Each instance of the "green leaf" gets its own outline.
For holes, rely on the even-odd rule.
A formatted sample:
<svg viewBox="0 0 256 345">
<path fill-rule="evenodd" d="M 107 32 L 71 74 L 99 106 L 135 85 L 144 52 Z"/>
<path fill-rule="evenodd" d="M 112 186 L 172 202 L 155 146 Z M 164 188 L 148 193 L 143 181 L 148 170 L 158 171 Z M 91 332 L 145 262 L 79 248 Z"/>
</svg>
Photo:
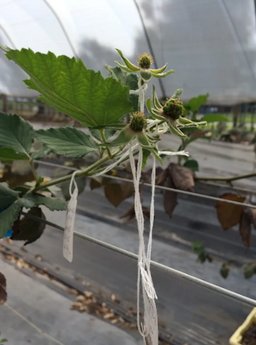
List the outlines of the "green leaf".
<svg viewBox="0 0 256 345">
<path fill-rule="evenodd" d="M 151 153 L 151 151 L 143 148 L 142 151 L 143 155 L 142 166 L 144 169 L 146 165 L 149 157 L 150 157 Z"/>
<path fill-rule="evenodd" d="M 1 161 L 5 161 L 22 160 L 26 160 L 28 159 L 27 155 L 21 153 L 17 153 L 12 149 L 8 148 L 4 148 L 0 147 L 0 159 Z"/>
<path fill-rule="evenodd" d="M 23 119 L 16 115 L 9 115 L 0 113 L 0 159 L 4 160 L 8 160 L 29 159 L 30 157 L 29 153 L 30 151 L 34 135 L 34 131 L 31 125 L 23 120 Z"/>
<path fill-rule="evenodd" d="M 66 204 L 65 200 L 55 197 L 47 197 L 42 195 L 31 193 L 32 194 L 28 194 L 21 199 L 21 203 L 22 202 L 24 207 L 29 208 L 36 206 L 42 205 L 46 206 L 49 210 L 54 211 L 66 210 Z"/>
<path fill-rule="evenodd" d="M 9 206 L 15 201 L 16 201 L 19 195 L 19 193 L 9 188 L 6 184 L 2 183 L 0 183 L 0 209 L 4 209 Z"/>
<path fill-rule="evenodd" d="M 193 113 L 197 113 L 202 105 L 204 105 L 207 101 L 209 95 L 207 94 L 203 94 L 205 95 L 199 95 L 190 99 L 185 105 L 185 108 L 193 112 Z"/>
<path fill-rule="evenodd" d="M 12 226 L 15 221 L 18 217 L 22 207 L 22 205 L 19 200 L 18 200 L 13 203 L 7 208 L 4 211 L 0 212 L 0 238 L 2 238 L 5 234 Z"/>
<path fill-rule="evenodd" d="M 66 127 L 62 128 L 51 128 L 47 130 L 41 130 L 37 131 L 37 137 L 49 148 L 56 153 L 65 156 L 74 158 L 83 156 L 90 152 L 97 150 L 96 144 L 92 141 L 88 135 L 81 131 L 71 127 Z"/>
<path fill-rule="evenodd" d="M 80 122 L 84 125 L 90 127 L 102 127 L 117 124 L 125 113 L 129 112 L 131 108 L 129 100 L 129 89 L 121 84 L 112 77 L 104 79 L 100 73 L 87 69 L 81 60 L 64 56 L 56 57 L 53 53 L 49 52 L 48 54 L 36 53 L 29 49 L 15 50 L 9 49 L 6 53 L 7 57 L 19 65 L 31 78 L 25 82 L 30 88 L 39 92 L 43 101 L 58 110 L 67 114 Z"/>
<path fill-rule="evenodd" d="M 208 115 L 203 115 L 205 116 L 201 119 L 203 120 L 207 122 L 207 123 L 216 122 L 227 122 L 229 121 L 228 117 L 225 116 L 221 114 L 206 114 Z"/>
<path fill-rule="evenodd" d="M 200 170 L 199 169 L 199 166 L 198 161 L 192 159 L 188 159 L 184 164 L 184 167 L 186 167 L 190 169 L 195 172 L 196 171 Z"/>
</svg>

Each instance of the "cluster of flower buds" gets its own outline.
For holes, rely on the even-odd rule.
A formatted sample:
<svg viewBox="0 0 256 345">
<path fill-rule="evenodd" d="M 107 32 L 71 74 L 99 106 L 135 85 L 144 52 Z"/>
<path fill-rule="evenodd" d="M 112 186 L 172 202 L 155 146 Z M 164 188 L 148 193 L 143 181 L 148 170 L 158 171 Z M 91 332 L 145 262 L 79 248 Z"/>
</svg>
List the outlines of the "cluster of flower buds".
<svg viewBox="0 0 256 345">
<path fill-rule="evenodd" d="M 181 129 L 185 128 L 194 127 L 198 127 L 206 124 L 204 121 L 198 122 L 193 121 L 185 117 L 186 112 L 182 101 L 180 97 L 183 90 L 178 89 L 174 95 L 168 99 L 162 104 L 161 103 L 158 98 L 154 88 L 153 93 L 152 106 L 150 110 L 151 114 L 157 119 L 167 123 L 169 125 L 170 131 L 181 137 L 186 137 L 186 136 Z"/>
<path fill-rule="evenodd" d="M 157 68 L 151 68 L 151 67 L 153 63 L 153 59 L 151 55 L 147 53 L 144 53 L 139 56 L 138 60 L 138 64 L 136 65 L 123 55 L 122 51 L 118 49 L 116 49 L 116 50 L 120 56 L 123 62 L 123 64 L 119 62 L 116 62 L 119 67 L 124 71 L 132 73 L 140 73 L 142 79 L 146 81 L 150 80 L 152 76 L 158 78 L 162 78 L 167 76 L 173 73 L 175 71 L 173 70 L 168 70 L 167 72 L 167 66 L 166 64 L 160 68 L 156 69 Z"/>
<path fill-rule="evenodd" d="M 135 133 L 141 133 L 146 127 L 147 123 L 146 118 L 144 114 L 145 113 L 139 112 L 133 112 L 131 115 L 131 119 L 129 124 L 129 128 Z"/>
</svg>

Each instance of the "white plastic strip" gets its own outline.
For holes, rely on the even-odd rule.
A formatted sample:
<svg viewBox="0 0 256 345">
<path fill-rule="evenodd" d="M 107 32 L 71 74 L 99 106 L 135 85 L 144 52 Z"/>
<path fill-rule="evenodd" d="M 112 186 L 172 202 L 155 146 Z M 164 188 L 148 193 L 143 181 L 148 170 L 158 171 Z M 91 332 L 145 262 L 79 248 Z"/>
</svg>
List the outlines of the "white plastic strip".
<svg viewBox="0 0 256 345">
<path fill-rule="evenodd" d="M 75 176 L 78 171 L 75 171 L 72 175 L 72 177 L 70 181 L 69 192 L 71 198 L 70 199 L 68 203 L 66 217 L 64 232 L 63 241 L 63 255 L 66 260 L 70 262 L 72 262 L 73 258 L 73 243 L 74 231 L 76 212 L 77 205 L 78 189 L 75 179 Z"/>
</svg>

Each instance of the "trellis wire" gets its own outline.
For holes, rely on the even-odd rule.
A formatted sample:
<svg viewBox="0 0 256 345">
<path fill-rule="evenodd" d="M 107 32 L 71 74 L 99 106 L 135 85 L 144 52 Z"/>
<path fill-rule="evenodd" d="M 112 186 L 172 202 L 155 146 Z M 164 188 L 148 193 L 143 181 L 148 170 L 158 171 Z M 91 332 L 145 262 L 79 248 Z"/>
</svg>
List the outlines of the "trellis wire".
<svg viewBox="0 0 256 345">
<path fill-rule="evenodd" d="M 201 279 L 191 275 L 170 267 L 155 261 L 151 260 L 151 265 L 156 268 L 160 269 L 184 279 L 192 282 L 198 285 L 203 286 L 208 289 L 222 294 L 234 299 L 236 299 L 244 303 L 251 305 L 256 306 L 256 300 L 245 296 L 214 284 Z M 131 252 L 111 244 L 95 238 L 91 236 L 74 231 L 75 235 L 83 239 L 96 244 L 107 249 L 109 249 L 115 252 L 126 256 L 135 260 L 139 259 L 138 258 L 137 254 Z M 38 220 L 50 226 L 55 229 L 59 230 L 64 231 L 64 228 L 54 223 L 40 218 L 36 216 L 28 215 L 32 219 Z"/>
<path fill-rule="evenodd" d="M 236 201 L 221 198 L 203 194 L 194 192 L 177 189 L 169 187 L 156 185 L 156 189 L 170 191 L 175 192 L 179 194 L 182 194 L 199 198 L 206 199 L 214 201 L 220 201 L 224 203 L 242 206 L 256 209 L 256 205 L 255 205 L 248 203 L 244 203 Z M 37 160 L 36 162 L 42 165 L 50 166 L 53 167 L 66 169 L 70 171 L 74 171 L 78 169 L 76 168 L 69 167 L 54 163 Z M 115 180 L 131 183 L 133 183 L 134 182 L 130 179 L 122 177 L 107 175 L 101 175 L 104 177 Z M 151 187 L 151 183 L 141 182 L 142 185 L 149 187 Z"/>
<path fill-rule="evenodd" d="M 33 322 L 29 320 L 29 319 L 16 309 L 6 302 L 3 306 L 7 308 L 18 317 L 28 324 L 28 325 L 41 335 L 46 338 L 47 338 L 52 342 L 59 345 L 66 345 L 57 339 L 52 336 L 48 333 L 44 331 L 40 328 Z"/>
</svg>

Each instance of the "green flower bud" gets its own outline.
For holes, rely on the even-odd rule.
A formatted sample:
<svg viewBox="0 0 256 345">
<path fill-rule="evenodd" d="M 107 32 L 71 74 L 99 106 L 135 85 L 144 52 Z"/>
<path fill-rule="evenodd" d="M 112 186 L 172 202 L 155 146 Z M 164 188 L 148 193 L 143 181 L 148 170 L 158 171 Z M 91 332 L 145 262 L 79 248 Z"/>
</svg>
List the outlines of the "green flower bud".
<svg viewBox="0 0 256 345">
<path fill-rule="evenodd" d="M 129 126 L 130 128 L 133 132 L 138 133 L 142 132 L 145 127 L 147 122 L 145 117 L 143 113 L 141 112 L 134 112 L 133 114 L 132 112 L 132 117 Z"/>
<path fill-rule="evenodd" d="M 178 98 L 169 98 L 171 99 L 167 100 L 163 107 L 163 115 L 173 120 L 177 120 L 178 118 L 184 114 L 184 109 L 182 101 Z"/>
<path fill-rule="evenodd" d="M 145 69 L 149 69 L 151 66 L 153 62 L 153 59 L 151 55 L 147 53 L 144 53 L 140 55 L 138 59 L 138 64 L 140 68 Z"/>
<path fill-rule="evenodd" d="M 143 80 L 145 81 L 149 81 L 150 80 L 152 76 L 150 72 L 146 71 L 141 71 L 140 74 Z"/>
</svg>

